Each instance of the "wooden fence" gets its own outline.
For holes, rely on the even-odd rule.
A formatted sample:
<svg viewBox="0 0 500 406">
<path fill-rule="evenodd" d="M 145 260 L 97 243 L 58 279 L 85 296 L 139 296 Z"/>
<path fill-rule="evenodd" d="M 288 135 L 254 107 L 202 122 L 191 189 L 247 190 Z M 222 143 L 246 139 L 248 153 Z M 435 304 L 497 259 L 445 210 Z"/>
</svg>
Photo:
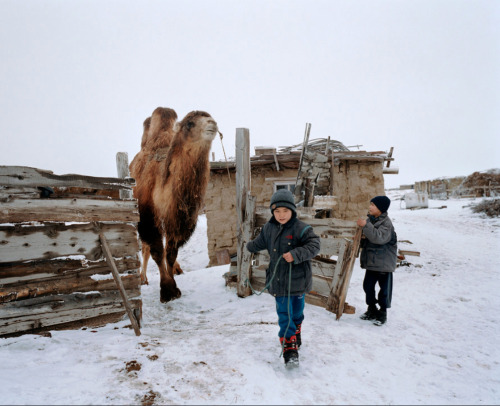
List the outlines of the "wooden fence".
<svg viewBox="0 0 500 406">
<path fill-rule="evenodd" d="M 55 175 L 50 171 L 27 167 L 11 166 L 0 166 L 0 336 L 58 328 L 77 328 L 83 326 L 93 326 L 118 321 L 128 314 L 136 334 L 140 334 L 139 328 L 142 306 L 139 269 L 140 265 L 136 226 L 139 219 L 136 199 L 120 199 L 120 194 L 128 194 L 135 183 L 131 178 L 102 178 L 79 175 Z"/>
</svg>

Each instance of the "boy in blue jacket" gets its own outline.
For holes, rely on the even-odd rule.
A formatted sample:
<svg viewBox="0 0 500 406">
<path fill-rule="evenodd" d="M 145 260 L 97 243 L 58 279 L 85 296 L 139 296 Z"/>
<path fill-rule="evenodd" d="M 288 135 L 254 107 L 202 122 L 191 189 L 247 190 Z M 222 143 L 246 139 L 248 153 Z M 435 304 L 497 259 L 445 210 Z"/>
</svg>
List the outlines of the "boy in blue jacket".
<svg viewBox="0 0 500 406">
<path fill-rule="evenodd" d="M 313 231 L 312 227 L 298 219 L 296 213 L 296 207 L 293 194 L 285 189 L 280 189 L 273 194 L 270 204 L 270 209 L 273 216 L 263 227 L 260 233 L 254 240 L 247 243 L 247 249 L 251 252 L 256 252 L 266 249 L 270 256 L 270 262 L 266 274 L 266 286 L 268 290 L 275 298 L 280 330 L 278 334 L 283 349 L 284 363 L 298 364 L 298 348 L 301 344 L 301 326 L 304 319 L 305 294 L 312 289 L 312 280 L 311 259 L 320 252 L 320 239 Z"/>
<path fill-rule="evenodd" d="M 397 259 L 397 236 L 387 212 L 391 202 L 387 196 L 377 196 L 371 199 L 367 219 L 357 219 L 357 225 L 362 227 L 363 237 L 361 247 L 360 264 L 362 268 L 366 270 L 363 283 L 363 287 L 366 297 L 367 311 L 360 317 L 364 320 L 371 320 L 376 325 L 382 325 L 386 323 L 387 317 L 387 309 L 391 307 L 393 283 L 393 273 L 396 269 Z M 380 289 L 376 297 L 375 290 L 377 281 Z M 376 308 L 378 302 L 380 309 Z"/>
</svg>

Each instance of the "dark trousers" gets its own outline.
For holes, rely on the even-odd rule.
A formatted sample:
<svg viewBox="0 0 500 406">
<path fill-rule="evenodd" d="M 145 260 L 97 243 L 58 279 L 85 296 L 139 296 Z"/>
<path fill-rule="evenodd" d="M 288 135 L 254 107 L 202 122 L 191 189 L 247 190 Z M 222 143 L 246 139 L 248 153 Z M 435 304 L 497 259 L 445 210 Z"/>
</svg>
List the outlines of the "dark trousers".
<svg viewBox="0 0 500 406">
<path fill-rule="evenodd" d="M 366 271 L 363 283 L 363 289 L 366 295 L 366 305 L 372 305 L 379 304 L 381 309 L 386 309 L 391 307 L 393 284 L 393 272 L 382 272 L 366 270 Z M 380 289 L 378 293 L 378 298 L 376 297 L 375 288 L 377 282 L 378 282 Z"/>
<path fill-rule="evenodd" d="M 290 299 L 286 296 L 276 297 L 276 309 L 278 316 L 278 320 L 280 329 L 278 334 L 280 338 L 282 337 L 289 338 L 295 334 L 297 326 L 303 322 L 304 318 L 305 295 L 298 296 L 290 296 Z"/>
</svg>

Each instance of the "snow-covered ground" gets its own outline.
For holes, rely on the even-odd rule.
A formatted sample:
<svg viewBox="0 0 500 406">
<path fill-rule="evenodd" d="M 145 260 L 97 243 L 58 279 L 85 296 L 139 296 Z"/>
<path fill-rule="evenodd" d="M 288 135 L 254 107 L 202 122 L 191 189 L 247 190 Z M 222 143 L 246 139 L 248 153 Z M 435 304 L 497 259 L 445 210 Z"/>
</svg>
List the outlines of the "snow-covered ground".
<svg viewBox="0 0 500 406">
<path fill-rule="evenodd" d="M 143 287 L 143 319 L 140 337 L 136 337 L 127 320 L 99 328 L 51 332 L 51 337 L 28 335 L 0 340 L 0 404 L 417 404 L 500 404 L 500 358 L 498 342 L 500 335 L 500 220 L 472 213 L 469 205 L 480 200 L 430 201 L 430 209 L 402 210 L 392 191 L 393 202 L 389 211 L 400 240 L 409 240 L 414 244 L 400 243 L 400 248 L 421 252 L 421 256 L 406 257 L 412 265 L 398 268 L 394 280 L 393 306 L 388 313 L 388 323 L 380 328 L 358 318 L 365 308 L 362 286 L 363 272 L 356 263 L 347 298 L 356 309 L 356 315 L 343 315 L 340 320 L 322 308 L 306 305 L 299 369 L 285 370 L 277 336 L 278 328 L 273 297 L 266 295 L 238 298 L 234 289 L 226 288 L 223 276 L 229 265 L 207 268 L 206 218 L 201 216 L 195 234 L 180 254 L 179 261 L 187 273 L 176 278 L 183 297 L 167 304 L 160 304 L 158 271 L 153 261 L 149 266 L 149 285 Z"/>
</svg>

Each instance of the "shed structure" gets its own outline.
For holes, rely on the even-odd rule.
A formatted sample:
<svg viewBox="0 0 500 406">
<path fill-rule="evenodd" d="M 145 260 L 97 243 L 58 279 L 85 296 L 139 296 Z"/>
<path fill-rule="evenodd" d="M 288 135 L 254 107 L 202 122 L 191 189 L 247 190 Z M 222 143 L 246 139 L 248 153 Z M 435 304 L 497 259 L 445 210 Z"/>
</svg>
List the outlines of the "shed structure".
<svg viewBox="0 0 500 406">
<path fill-rule="evenodd" d="M 136 199 L 120 199 L 120 193 L 128 193 L 135 183 L 133 179 L 101 178 L 79 175 L 56 175 L 49 171 L 29 167 L 9 166 L 0 166 L 0 336 L 60 328 L 78 328 L 82 326 L 92 326 L 119 321 L 128 313 L 137 336 L 142 306 L 139 269 L 140 265 L 136 226 L 139 219 Z"/>
<path fill-rule="evenodd" d="M 376 151 L 350 151 L 339 142 L 328 139 L 314 139 L 306 143 L 278 149 L 271 147 L 256 147 L 254 156 L 250 156 L 251 190 L 256 200 L 256 210 L 271 215 L 268 207 L 271 196 L 278 188 L 287 188 L 295 193 L 297 202 L 303 201 L 305 196 L 313 195 L 314 211 L 323 211 L 323 216 L 352 221 L 367 214 L 369 200 L 374 196 L 384 194 L 384 173 L 397 173 L 397 169 L 388 167 L 393 159 L 392 152 Z M 236 180 L 236 161 L 228 162 L 211 162 L 211 174 L 205 198 L 205 211 L 207 219 L 209 266 L 213 266 L 228 263 L 237 253 L 237 243 Z"/>
</svg>

